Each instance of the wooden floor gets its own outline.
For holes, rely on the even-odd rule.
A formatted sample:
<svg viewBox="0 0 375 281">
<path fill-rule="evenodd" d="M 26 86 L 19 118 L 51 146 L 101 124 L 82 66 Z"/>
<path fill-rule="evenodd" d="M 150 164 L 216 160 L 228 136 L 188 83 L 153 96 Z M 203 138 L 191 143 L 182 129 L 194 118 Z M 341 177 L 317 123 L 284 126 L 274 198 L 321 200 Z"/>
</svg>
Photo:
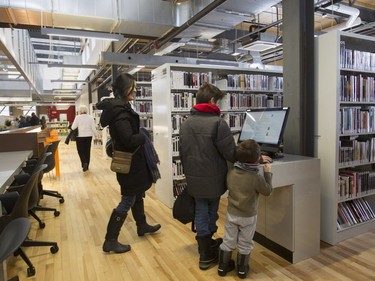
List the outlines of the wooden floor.
<svg viewBox="0 0 375 281">
<path fill-rule="evenodd" d="M 18 274 L 21 280 L 54 281 L 83 281 L 108 280 L 112 281 L 167 280 L 239 280 L 233 271 L 224 278 L 218 276 L 216 266 L 204 272 L 198 269 L 198 256 L 195 238 L 188 225 L 183 225 L 172 218 L 171 210 L 156 199 L 152 188 L 148 193 L 144 203 L 149 223 L 160 223 L 162 227 L 160 233 L 143 237 L 137 237 L 135 224 L 131 215 L 127 218 L 120 235 L 120 241 L 131 244 L 133 251 L 123 254 L 104 254 L 101 249 L 108 219 L 111 211 L 119 201 L 119 188 L 114 175 L 109 169 L 109 160 L 103 157 L 101 149 L 92 149 L 92 160 L 89 172 L 83 173 L 73 142 L 68 146 L 62 142 L 59 147 L 61 176 L 45 175 L 43 181 L 44 188 L 61 191 L 65 197 L 65 204 L 59 204 L 57 199 L 48 197 L 42 200 L 42 205 L 57 207 L 61 212 L 60 217 L 54 217 L 52 213 L 43 212 L 39 213 L 46 223 L 45 229 L 39 229 L 37 223 L 33 220 L 30 238 L 40 240 L 50 240 L 57 241 L 60 249 L 58 253 L 51 254 L 48 247 L 25 248 L 36 269 L 36 275 L 28 278 L 25 271 L 27 267 L 20 257 L 9 257 L 8 262 L 8 277 Z M 375 280 L 375 230 L 333 246 L 322 244 L 320 255 L 293 265 L 257 244 L 251 256 L 249 280 Z M 220 207 L 219 235 L 223 236 L 223 220 L 225 216 L 225 202 Z"/>
</svg>

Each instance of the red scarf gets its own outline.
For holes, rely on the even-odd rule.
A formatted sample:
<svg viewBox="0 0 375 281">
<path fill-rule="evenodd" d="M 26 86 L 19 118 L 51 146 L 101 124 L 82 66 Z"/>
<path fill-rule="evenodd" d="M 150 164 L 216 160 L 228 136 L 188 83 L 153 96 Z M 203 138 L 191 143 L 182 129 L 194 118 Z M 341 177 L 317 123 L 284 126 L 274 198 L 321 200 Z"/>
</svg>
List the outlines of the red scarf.
<svg viewBox="0 0 375 281">
<path fill-rule="evenodd" d="M 219 116 L 220 116 L 221 112 L 217 105 L 209 103 L 200 103 L 202 104 L 198 104 L 194 106 L 193 107 L 193 108 L 201 112 L 209 113 L 214 112 Z"/>
</svg>

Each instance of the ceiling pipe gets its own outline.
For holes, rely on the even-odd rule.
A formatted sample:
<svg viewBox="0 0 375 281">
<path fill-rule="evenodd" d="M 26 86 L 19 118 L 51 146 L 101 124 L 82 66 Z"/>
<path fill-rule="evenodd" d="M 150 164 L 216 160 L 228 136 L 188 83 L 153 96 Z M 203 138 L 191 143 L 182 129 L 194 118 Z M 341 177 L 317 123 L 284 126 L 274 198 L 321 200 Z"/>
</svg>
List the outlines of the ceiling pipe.
<svg viewBox="0 0 375 281">
<path fill-rule="evenodd" d="M 203 9 L 197 13 L 183 24 L 180 26 L 172 29 L 165 34 L 161 37 L 157 39 L 152 42 L 153 48 L 158 49 L 173 39 L 179 34 L 195 23 L 202 18 L 212 11 L 225 2 L 227 1 L 225 0 L 215 0 L 209 4 Z"/>
<path fill-rule="evenodd" d="M 335 4 L 325 8 L 327 12 L 338 13 L 344 14 L 349 16 L 349 19 L 344 23 L 335 25 L 330 28 L 324 29 L 324 31 L 337 30 L 342 30 L 347 29 L 351 27 L 359 25 L 362 22 L 359 16 L 360 12 L 357 8 L 351 7 L 345 5 L 339 4 Z"/>
</svg>

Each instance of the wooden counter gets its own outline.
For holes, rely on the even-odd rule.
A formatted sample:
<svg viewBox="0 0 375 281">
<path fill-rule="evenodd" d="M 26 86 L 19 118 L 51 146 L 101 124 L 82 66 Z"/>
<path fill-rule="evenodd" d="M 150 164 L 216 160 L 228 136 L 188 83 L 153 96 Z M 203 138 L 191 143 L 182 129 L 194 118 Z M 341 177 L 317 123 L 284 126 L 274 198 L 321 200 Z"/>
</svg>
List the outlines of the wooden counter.
<svg viewBox="0 0 375 281">
<path fill-rule="evenodd" d="M 0 152 L 16 151 L 27 150 L 33 150 L 33 157 L 39 157 L 44 150 L 46 143 L 46 138 L 50 137 L 51 128 L 47 128 L 41 131 L 41 126 L 33 126 L 29 127 L 21 128 L 0 132 Z"/>
</svg>

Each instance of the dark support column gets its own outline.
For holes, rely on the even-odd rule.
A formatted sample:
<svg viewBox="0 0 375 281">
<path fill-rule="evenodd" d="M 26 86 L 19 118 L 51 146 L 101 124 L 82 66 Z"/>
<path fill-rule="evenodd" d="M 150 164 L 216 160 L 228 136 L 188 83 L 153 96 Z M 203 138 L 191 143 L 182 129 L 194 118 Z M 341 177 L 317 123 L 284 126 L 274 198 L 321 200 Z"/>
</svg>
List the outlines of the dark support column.
<svg viewBox="0 0 375 281">
<path fill-rule="evenodd" d="M 111 84 L 113 84 L 114 80 L 117 78 L 118 74 L 118 66 L 116 65 L 111 65 Z M 111 47 L 112 52 L 115 52 L 115 47 L 114 42 L 112 42 Z"/>
<path fill-rule="evenodd" d="M 285 151 L 286 153 L 310 156 L 314 156 L 314 53 L 314 1 L 308 0 L 285 0 L 282 2 L 283 8 L 283 62 L 284 84 L 284 105 L 291 108 L 286 129 L 284 136 Z"/>
<path fill-rule="evenodd" d="M 93 99 L 92 98 L 92 93 L 93 95 L 92 90 L 92 86 L 90 82 L 87 83 L 88 87 L 88 94 L 89 104 L 91 104 Z"/>
</svg>

